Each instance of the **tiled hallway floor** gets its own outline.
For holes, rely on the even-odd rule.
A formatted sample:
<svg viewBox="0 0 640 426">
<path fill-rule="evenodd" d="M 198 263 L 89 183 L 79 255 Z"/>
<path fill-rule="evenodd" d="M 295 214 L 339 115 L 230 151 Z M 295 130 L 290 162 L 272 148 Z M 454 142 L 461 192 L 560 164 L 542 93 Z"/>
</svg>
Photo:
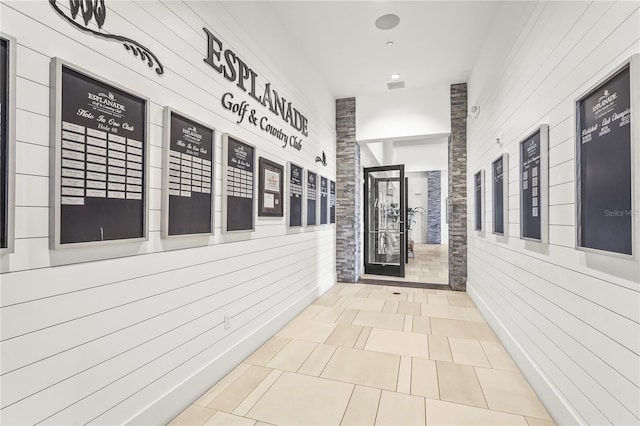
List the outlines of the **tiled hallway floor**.
<svg viewBox="0 0 640 426">
<path fill-rule="evenodd" d="M 337 284 L 172 421 L 171 425 L 426 425 L 527 425 L 545 426 L 554 424 L 545 409 L 467 295 L 459 292 L 356 284 Z"/>
<path fill-rule="evenodd" d="M 448 284 L 448 245 L 432 244 L 416 244 L 414 247 L 414 258 L 410 257 L 408 262 L 405 266 L 405 278 L 365 274 L 362 278 L 367 279 L 414 282 L 436 284 Z"/>
</svg>

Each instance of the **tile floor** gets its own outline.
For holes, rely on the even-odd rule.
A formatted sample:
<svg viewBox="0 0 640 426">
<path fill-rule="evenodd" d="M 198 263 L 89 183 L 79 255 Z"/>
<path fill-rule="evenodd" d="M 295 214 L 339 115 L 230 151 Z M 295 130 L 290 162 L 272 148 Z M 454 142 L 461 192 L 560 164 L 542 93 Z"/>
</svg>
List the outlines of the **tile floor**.
<svg viewBox="0 0 640 426">
<path fill-rule="evenodd" d="M 497 425 L 549 426 L 555 424 L 466 293 L 435 290 L 355 284 L 337 284 L 173 420 L 170 425 Z"/>
<path fill-rule="evenodd" d="M 426 244 L 416 244 L 414 247 L 414 255 L 405 266 L 405 277 L 403 278 L 364 274 L 363 278 L 368 279 L 400 281 L 439 284 L 448 284 L 448 245 Z"/>
</svg>

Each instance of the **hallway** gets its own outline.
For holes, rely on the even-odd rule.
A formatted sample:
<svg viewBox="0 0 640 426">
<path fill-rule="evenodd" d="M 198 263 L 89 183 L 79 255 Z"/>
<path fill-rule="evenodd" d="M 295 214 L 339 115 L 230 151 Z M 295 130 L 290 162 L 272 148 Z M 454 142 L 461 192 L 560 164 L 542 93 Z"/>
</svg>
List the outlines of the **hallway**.
<svg viewBox="0 0 640 426">
<path fill-rule="evenodd" d="M 547 412 L 467 295 L 450 291 L 354 284 L 337 284 L 172 421 L 170 425 L 339 425 L 529 425 L 548 426 L 553 424 Z"/>
<path fill-rule="evenodd" d="M 414 249 L 414 256 L 410 257 L 408 262 L 405 266 L 405 277 L 396 277 L 379 275 L 365 274 L 361 278 L 368 280 L 384 280 L 400 282 L 407 282 L 429 284 L 448 284 L 448 245 L 440 244 L 415 244 Z"/>
</svg>

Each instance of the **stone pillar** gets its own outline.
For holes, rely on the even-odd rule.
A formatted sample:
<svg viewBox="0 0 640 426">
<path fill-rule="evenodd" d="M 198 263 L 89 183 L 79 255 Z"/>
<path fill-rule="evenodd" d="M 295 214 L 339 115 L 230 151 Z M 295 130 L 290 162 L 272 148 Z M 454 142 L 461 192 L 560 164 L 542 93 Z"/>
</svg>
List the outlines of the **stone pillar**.
<svg viewBox="0 0 640 426">
<path fill-rule="evenodd" d="M 362 172 L 360 156 L 360 148 L 356 141 L 356 101 L 353 97 L 336 100 L 336 240 L 336 257 L 337 279 L 341 282 L 357 282 L 361 275 L 361 212 L 362 192 Z"/>
<path fill-rule="evenodd" d="M 427 244 L 441 244 L 441 238 L 441 171 L 427 171 L 427 193 L 428 197 L 427 206 Z"/>
<path fill-rule="evenodd" d="M 467 160 L 466 137 L 467 113 L 467 83 L 451 85 L 450 93 L 451 99 L 451 133 L 448 146 L 448 154 L 449 172 L 448 176 L 449 214 L 449 284 L 452 290 L 465 291 L 467 278 L 467 215 L 466 211 L 467 205 Z"/>
</svg>

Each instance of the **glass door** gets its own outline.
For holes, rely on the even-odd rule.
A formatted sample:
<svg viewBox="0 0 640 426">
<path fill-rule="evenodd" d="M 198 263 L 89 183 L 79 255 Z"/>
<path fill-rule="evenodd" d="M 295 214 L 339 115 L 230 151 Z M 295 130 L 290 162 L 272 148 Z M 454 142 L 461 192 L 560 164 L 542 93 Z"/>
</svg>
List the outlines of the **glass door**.
<svg viewBox="0 0 640 426">
<path fill-rule="evenodd" d="M 364 238 L 365 262 L 365 273 L 368 274 L 404 277 L 406 246 L 404 227 L 405 209 L 405 188 L 404 165 L 364 168 L 365 190 L 365 234 Z"/>
</svg>

